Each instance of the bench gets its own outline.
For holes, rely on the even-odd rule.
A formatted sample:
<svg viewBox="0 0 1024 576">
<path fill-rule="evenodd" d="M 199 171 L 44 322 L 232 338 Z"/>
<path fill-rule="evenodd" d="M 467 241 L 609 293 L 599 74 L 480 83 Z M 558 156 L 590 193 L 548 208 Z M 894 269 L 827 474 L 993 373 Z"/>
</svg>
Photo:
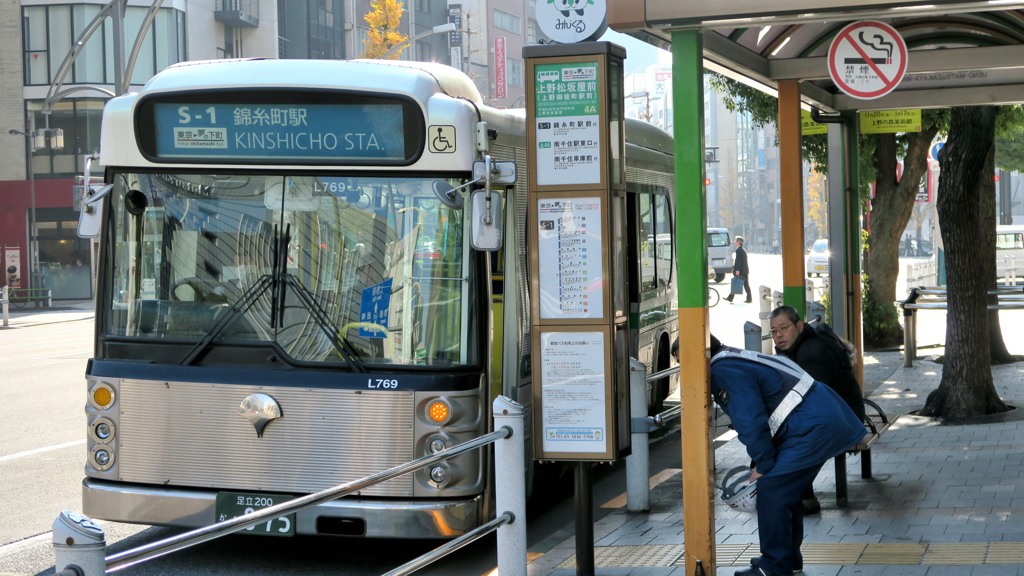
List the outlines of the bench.
<svg viewBox="0 0 1024 576">
<path fill-rule="evenodd" d="M 878 404 L 866 398 L 864 400 L 866 411 L 874 410 L 874 414 L 867 414 L 866 429 L 866 434 L 862 441 L 848 451 L 842 453 L 835 457 L 836 497 L 838 507 L 846 507 L 848 503 L 847 493 L 848 489 L 846 466 L 846 460 L 847 454 L 860 454 L 861 460 L 861 478 L 866 479 L 872 479 L 871 447 L 889 428 L 891 423 L 888 417 Z"/>
</svg>

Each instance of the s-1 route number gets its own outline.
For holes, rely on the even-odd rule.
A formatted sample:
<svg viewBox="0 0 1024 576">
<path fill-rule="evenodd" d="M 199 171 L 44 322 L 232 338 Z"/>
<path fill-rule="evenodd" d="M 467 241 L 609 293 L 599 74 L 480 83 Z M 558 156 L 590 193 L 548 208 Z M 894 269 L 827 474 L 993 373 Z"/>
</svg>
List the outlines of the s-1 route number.
<svg viewBox="0 0 1024 576">
<path fill-rule="evenodd" d="M 178 108 L 178 115 L 180 120 L 180 124 L 189 124 L 193 119 L 198 120 L 202 120 L 202 115 L 191 115 L 189 112 L 189 106 L 182 106 Z M 216 124 L 216 109 L 211 106 L 206 109 L 210 123 L 212 124 Z"/>
<path fill-rule="evenodd" d="M 398 379 L 370 379 L 368 379 L 367 387 L 370 389 L 398 389 Z"/>
</svg>

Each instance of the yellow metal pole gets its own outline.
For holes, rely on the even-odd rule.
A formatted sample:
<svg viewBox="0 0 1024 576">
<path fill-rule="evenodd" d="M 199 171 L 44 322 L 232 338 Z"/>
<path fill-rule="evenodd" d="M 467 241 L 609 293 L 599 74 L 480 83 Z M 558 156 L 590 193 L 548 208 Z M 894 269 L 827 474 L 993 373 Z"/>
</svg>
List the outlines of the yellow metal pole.
<svg viewBox="0 0 1024 576">
<path fill-rule="evenodd" d="M 778 83 L 778 123 L 780 162 L 782 249 L 783 271 L 783 291 L 784 303 L 796 308 L 803 318 L 805 312 L 804 223 L 801 144 L 800 92 L 798 80 L 785 80 Z"/>
</svg>

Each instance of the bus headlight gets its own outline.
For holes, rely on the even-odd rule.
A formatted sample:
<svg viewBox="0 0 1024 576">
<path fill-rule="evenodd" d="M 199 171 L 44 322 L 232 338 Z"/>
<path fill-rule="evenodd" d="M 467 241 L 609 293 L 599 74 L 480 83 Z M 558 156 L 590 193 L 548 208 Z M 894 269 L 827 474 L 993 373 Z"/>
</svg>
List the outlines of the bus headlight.
<svg viewBox="0 0 1024 576">
<path fill-rule="evenodd" d="M 429 454 L 437 454 L 451 447 L 452 443 L 451 439 L 445 434 L 434 434 L 427 438 L 426 445 L 428 455 Z"/>
<path fill-rule="evenodd" d="M 91 462 L 94 467 L 101 471 L 107 470 L 113 466 L 115 460 L 115 456 L 112 448 L 105 445 L 101 445 L 93 448 L 91 455 Z"/>
<path fill-rule="evenodd" d="M 449 480 L 451 475 L 450 470 L 447 464 L 442 463 L 430 469 L 430 476 L 431 482 L 435 487 L 439 488 L 446 484 Z"/>
<path fill-rule="evenodd" d="M 111 420 L 105 417 L 100 417 L 93 421 L 89 429 L 91 439 L 95 442 L 102 444 L 107 444 L 115 437 L 115 425 Z"/>
<path fill-rule="evenodd" d="M 452 408 L 449 402 L 443 399 L 437 399 L 430 402 L 427 407 L 427 416 L 430 421 L 439 425 L 445 424 L 452 419 Z"/>
<path fill-rule="evenodd" d="M 89 392 L 89 402 L 96 408 L 102 410 L 106 409 L 112 406 L 116 398 L 115 392 L 112 386 L 103 382 L 98 382 Z"/>
</svg>

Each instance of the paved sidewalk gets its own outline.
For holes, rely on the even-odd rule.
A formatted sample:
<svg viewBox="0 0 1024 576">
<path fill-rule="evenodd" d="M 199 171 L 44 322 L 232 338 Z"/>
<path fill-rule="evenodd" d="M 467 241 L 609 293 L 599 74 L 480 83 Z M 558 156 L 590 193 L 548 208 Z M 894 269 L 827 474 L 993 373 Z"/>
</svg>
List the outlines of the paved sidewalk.
<svg viewBox="0 0 1024 576">
<path fill-rule="evenodd" d="M 8 325 L 4 328 L 2 318 L 0 318 L 0 330 L 7 329 L 22 328 L 35 325 L 82 320 L 94 318 L 94 305 L 92 300 L 71 300 L 67 301 L 55 300 L 52 307 L 38 308 L 28 305 L 23 308 L 17 308 L 13 306 L 8 306 Z"/>
<path fill-rule="evenodd" d="M 949 425 L 909 414 L 923 407 L 927 394 L 938 387 L 942 366 L 928 360 L 914 362 L 913 368 L 904 368 L 901 352 L 879 352 L 865 357 L 865 390 L 891 416 L 897 416 L 893 425 L 872 448 L 874 479 L 864 480 L 860 474 L 860 456 L 848 457 L 849 505 L 845 508 L 836 507 L 833 464 L 826 464 L 814 485 L 824 510 L 806 519 L 804 574 L 811 576 L 886 575 L 1024 575 L 1024 363 L 992 368 L 997 391 L 1006 402 L 1021 409 L 971 425 Z M 598 575 L 684 575 L 681 473 L 670 473 L 652 489 L 650 513 L 629 513 L 622 507 L 595 522 L 595 567 Z M 717 504 L 715 509 L 717 540 L 717 575 L 729 575 L 749 565 L 749 558 L 758 555 L 756 517 Z M 575 574 L 575 542 L 570 538 L 546 550 L 531 550 L 530 576 L 567 576 Z M 721 473 L 748 459 L 742 445 L 734 438 L 716 450 L 716 467 Z M 1024 352 L 1024 333 L 1020 337 L 1006 338 L 1012 352 Z M 1004 319 L 1004 333 L 1013 329 Z"/>
</svg>

